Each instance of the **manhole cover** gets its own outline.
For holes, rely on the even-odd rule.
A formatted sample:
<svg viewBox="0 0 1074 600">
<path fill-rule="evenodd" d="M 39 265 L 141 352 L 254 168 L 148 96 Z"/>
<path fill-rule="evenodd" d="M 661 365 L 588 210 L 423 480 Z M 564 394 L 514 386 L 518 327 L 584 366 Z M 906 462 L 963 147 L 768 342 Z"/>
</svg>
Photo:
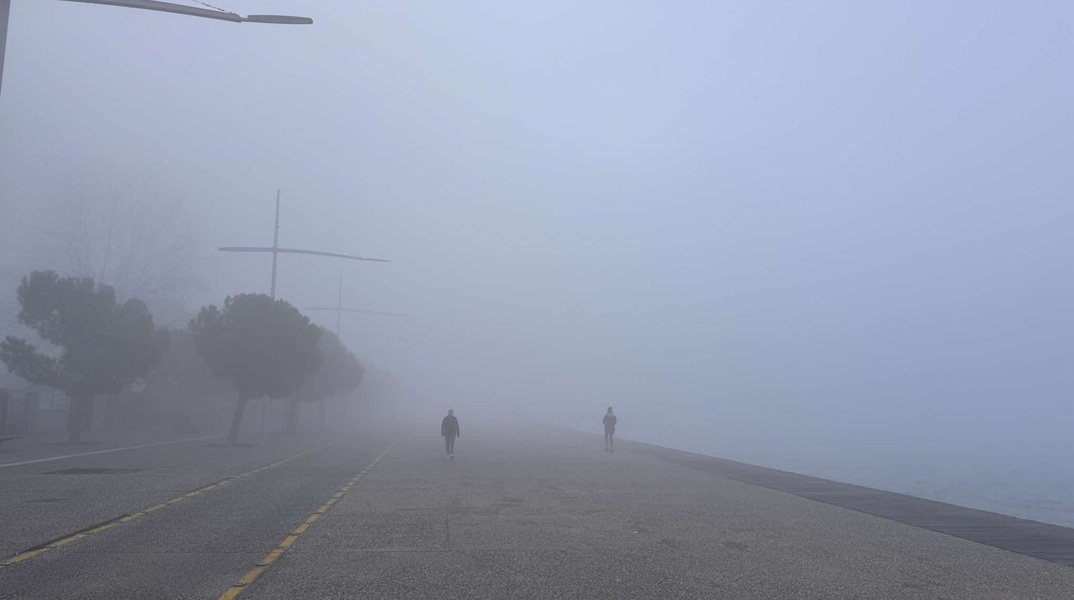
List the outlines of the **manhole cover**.
<svg viewBox="0 0 1074 600">
<path fill-rule="evenodd" d="M 26 501 L 29 503 L 61 503 L 69 500 L 66 498 L 42 498 L 40 499 L 34 499 Z"/>
<path fill-rule="evenodd" d="M 74 468 L 54 471 L 43 473 L 54 475 L 91 475 L 114 474 L 121 474 L 138 472 L 141 469 L 123 468 Z"/>
</svg>

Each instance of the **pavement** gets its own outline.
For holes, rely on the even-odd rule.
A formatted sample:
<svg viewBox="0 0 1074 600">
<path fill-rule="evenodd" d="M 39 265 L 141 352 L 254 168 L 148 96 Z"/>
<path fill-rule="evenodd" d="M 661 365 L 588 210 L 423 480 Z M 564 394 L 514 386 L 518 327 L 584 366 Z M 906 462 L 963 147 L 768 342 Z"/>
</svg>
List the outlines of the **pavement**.
<svg viewBox="0 0 1074 600">
<path fill-rule="evenodd" d="M 196 436 L 151 442 L 140 438 L 135 445 L 122 445 L 114 440 L 95 444 L 29 446 L 24 453 L 6 452 L 0 465 L 0 519 L 4 532 L 0 539 L 0 558 L 145 507 L 168 501 L 181 491 L 194 489 L 312 449 L 325 442 L 317 438 L 277 436 L 268 443 L 223 447 L 219 436 Z"/>
<path fill-rule="evenodd" d="M 0 470 L 7 465 L 32 461 L 48 462 L 67 455 L 95 453 L 110 453 L 122 448 L 143 447 L 181 443 L 218 438 L 223 436 L 203 434 L 177 435 L 164 433 L 158 430 L 146 429 L 129 431 L 104 431 L 98 430 L 85 432 L 81 443 L 69 444 L 67 433 L 37 433 L 22 435 L 0 446 Z"/>
<path fill-rule="evenodd" d="M 0 469 L 0 541 L 0 598 L 261 598 L 265 599 L 380 598 L 492 599 L 513 598 L 970 599 L 1074 599 L 1074 568 L 678 464 L 637 445 L 624 444 L 614 453 L 604 453 L 601 438 L 563 431 L 513 431 L 465 424 L 454 461 L 446 459 L 434 425 L 430 435 L 389 435 L 385 430 L 341 438 L 278 438 L 257 446 L 230 448 L 193 443 L 110 453 Z M 58 475 L 53 472 L 121 468 L 137 470 Z"/>
</svg>

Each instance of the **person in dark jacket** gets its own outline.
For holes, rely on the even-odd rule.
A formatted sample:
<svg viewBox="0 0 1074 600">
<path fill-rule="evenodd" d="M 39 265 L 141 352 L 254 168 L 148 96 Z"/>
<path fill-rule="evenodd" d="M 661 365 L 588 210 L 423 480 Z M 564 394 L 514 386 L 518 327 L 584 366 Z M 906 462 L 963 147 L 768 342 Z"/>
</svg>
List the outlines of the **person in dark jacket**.
<svg viewBox="0 0 1074 600">
<path fill-rule="evenodd" d="M 461 437 L 460 429 L 458 420 L 454 415 L 454 411 L 449 409 L 448 414 L 443 420 L 441 427 L 441 434 L 445 439 L 445 445 L 448 458 L 453 460 L 454 454 L 454 445 L 456 437 Z"/>
<path fill-rule="evenodd" d="M 607 413 L 604 415 L 603 420 L 604 430 L 605 434 L 606 452 L 613 452 L 613 437 L 617 421 L 617 417 L 613 413 L 612 407 L 608 407 Z"/>
</svg>

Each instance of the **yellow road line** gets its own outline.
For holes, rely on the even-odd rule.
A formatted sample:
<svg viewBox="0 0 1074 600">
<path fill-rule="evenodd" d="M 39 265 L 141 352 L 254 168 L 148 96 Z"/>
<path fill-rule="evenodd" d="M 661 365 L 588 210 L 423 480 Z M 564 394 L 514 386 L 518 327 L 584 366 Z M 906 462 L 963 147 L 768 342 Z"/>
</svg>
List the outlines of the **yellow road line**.
<svg viewBox="0 0 1074 600">
<path fill-rule="evenodd" d="M 0 560 L 0 568 L 16 564 L 84 538 L 130 522 L 167 507 L 192 498 L 206 491 L 226 485 L 261 471 L 281 465 L 326 447 L 320 446 L 280 460 L 247 472 L 212 483 L 159 504 L 106 521 L 34 548 L 19 553 L 6 559 Z"/>
<path fill-rule="evenodd" d="M 96 534 L 119 525 L 119 521 L 112 521 L 114 522 L 107 523 L 91 529 L 85 532 L 87 536 L 88 535 Z"/>
<path fill-rule="evenodd" d="M 279 544 L 279 548 L 284 549 L 289 548 L 298 538 L 299 534 L 292 533 L 292 534 L 288 536 Z"/>
<path fill-rule="evenodd" d="M 395 445 L 394 443 L 379 455 L 361 472 L 346 482 L 344 486 L 291 533 L 287 536 L 267 555 L 221 595 L 217 600 L 235 600 L 249 585 L 253 583 L 293 545 L 303 533 L 307 531 L 308 527 L 326 513 L 357 483 L 360 478 L 377 464 Z"/>
</svg>

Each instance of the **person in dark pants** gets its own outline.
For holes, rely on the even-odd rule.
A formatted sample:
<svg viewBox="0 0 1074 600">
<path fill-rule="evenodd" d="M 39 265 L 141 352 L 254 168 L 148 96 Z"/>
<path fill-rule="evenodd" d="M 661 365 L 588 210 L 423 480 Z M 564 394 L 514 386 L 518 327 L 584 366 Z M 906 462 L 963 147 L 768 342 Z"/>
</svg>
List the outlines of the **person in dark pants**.
<svg viewBox="0 0 1074 600">
<path fill-rule="evenodd" d="M 604 430 L 605 434 L 606 452 L 613 452 L 613 438 L 615 429 L 617 422 L 617 418 L 613 413 L 612 407 L 608 407 L 607 413 L 604 415 L 603 420 Z"/>
<path fill-rule="evenodd" d="M 460 429 L 458 421 L 454 415 L 454 411 L 449 409 L 448 414 L 442 421 L 441 434 L 445 439 L 445 446 L 448 458 L 453 460 L 454 454 L 454 445 L 456 437 L 461 437 Z"/>
</svg>

